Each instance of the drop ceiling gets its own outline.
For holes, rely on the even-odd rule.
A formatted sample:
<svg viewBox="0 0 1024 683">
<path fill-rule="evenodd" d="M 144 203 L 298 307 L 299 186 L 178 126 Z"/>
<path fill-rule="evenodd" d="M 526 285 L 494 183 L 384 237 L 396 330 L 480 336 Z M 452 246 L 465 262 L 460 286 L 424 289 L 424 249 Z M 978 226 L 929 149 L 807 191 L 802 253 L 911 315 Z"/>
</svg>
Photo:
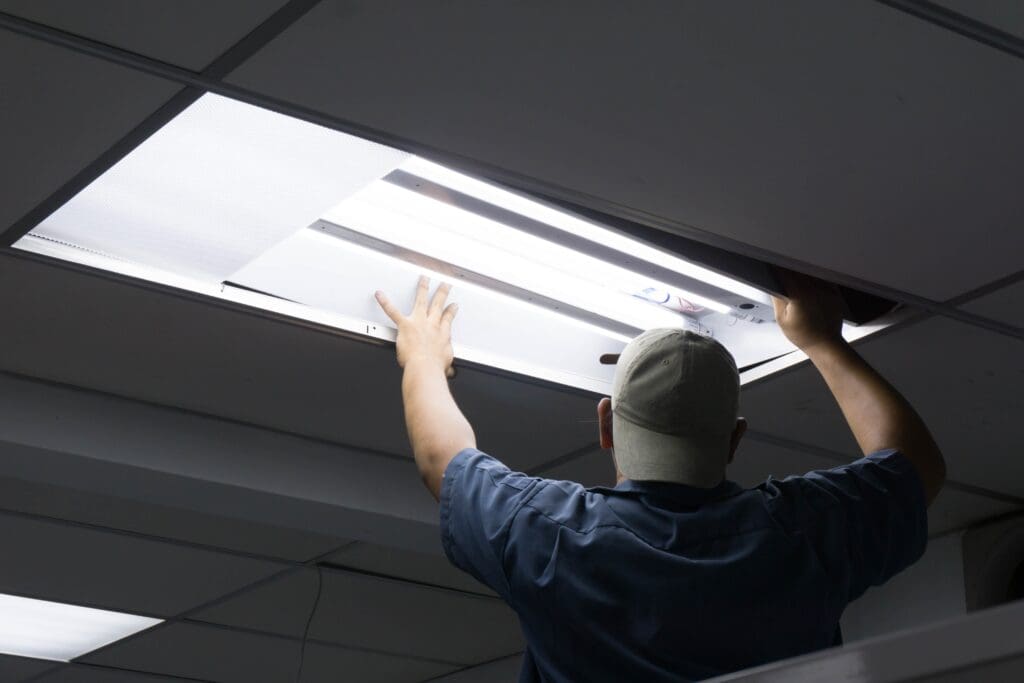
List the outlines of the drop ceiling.
<svg viewBox="0 0 1024 683">
<path fill-rule="evenodd" d="M 153 3 L 103 2 L 84 12 L 74 2 L 0 2 L 0 11 L 181 69 L 203 72 L 269 17 L 268 42 L 225 77 L 226 85 L 326 123 L 345 124 L 509 183 L 651 222 L 660 227 L 779 263 L 791 263 L 970 312 L 1020 331 L 1022 208 L 1015 167 L 1024 149 L 1024 61 L 876 2 L 686 3 L 596 4 L 582 14 L 566 4 L 499 9 L 473 2 L 399 5 L 367 2 Z M 486 589 L 447 570 L 437 548 L 432 504 L 409 463 L 392 351 L 268 317 L 7 253 L 0 258 L 0 389 L 3 399 L 0 541 L 32 552 L 11 555 L 5 590 L 168 616 L 169 625 L 64 667 L 0 656 L 3 680 L 81 683 L 96 681 L 281 681 L 294 676 L 299 645 L 291 625 L 273 620 L 270 594 L 309 594 L 310 563 L 320 557 L 361 576 L 381 575 L 467 616 L 480 629 L 474 645 L 435 656 L 397 646 L 386 626 L 420 618 L 382 595 L 377 632 L 346 632 L 346 600 L 328 600 L 306 663 L 311 681 L 345 669 L 358 679 L 424 681 L 470 667 L 447 680 L 505 680 L 516 667 L 515 619 L 488 605 Z M 918 405 L 947 453 L 952 481 L 931 512 L 931 532 L 936 535 L 1021 506 L 1024 474 L 1011 452 L 1018 435 L 1011 408 L 1023 370 L 1020 337 L 932 314 L 863 342 L 859 347 Z M 183 84 L 4 29 L 0 32 L 1 230 L 9 229 L 85 170 L 184 88 Z M 595 450 L 594 396 L 503 373 L 469 370 L 453 385 L 482 442 L 516 468 L 598 484 L 611 476 L 605 454 Z M 743 407 L 754 431 L 740 450 L 733 476 L 745 484 L 820 467 L 857 455 L 829 398 L 809 367 L 801 366 L 743 389 Z M 1012 34 L 1014 2 L 953 7 Z"/>
</svg>

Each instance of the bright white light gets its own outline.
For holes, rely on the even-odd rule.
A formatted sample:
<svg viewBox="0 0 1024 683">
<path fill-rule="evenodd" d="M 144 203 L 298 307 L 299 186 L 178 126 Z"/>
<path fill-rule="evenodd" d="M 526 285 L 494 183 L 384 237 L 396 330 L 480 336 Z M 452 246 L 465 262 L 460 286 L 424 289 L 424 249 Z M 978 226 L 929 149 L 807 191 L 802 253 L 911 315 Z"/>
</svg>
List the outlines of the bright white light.
<svg viewBox="0 0 1024 683">
<path fill-rule="evenodd" d="M 674 291 L 671 287 L 607 262 L 553 243 L 409 190 L 387 183 L 375 183 L 327 212 L 324 220 L 376 237 L 387 242 L 546 297 L 632 326 L 639 330 L 683 324 L 679 314 L 637 298 L 636 294 L 649 287 L 664 290 L 721 313 L 730 312 L 728 307 L 692 293 Z"/>
<path fill-rule="evenodd" d="M 0 594 L 0 653 L 26 657 L 66 662 L 137 632 L 153 626 L 162 620 L 60 603 Z"/>
<path fill-rule="evenodd" d="M 599 226 L 563 212 L 417 157 L 410 157 L 400 168 L 412 174 L 572 234 L 722 289 L 739 295 L 752 301 L 770 305 L 772 300 L 767 293 L 711 270 L 689 262 L 630 238 L 620 233 Z"/>
<path fill-rule="evenodd" d="M 217 283 L 276 243 L 313 223 L 321 212 L 383 176 L 409 157 L 407 153 L 227 98 L 206 93 L 33 230 L 35 234 L 178 274 Z"/>
</svg>

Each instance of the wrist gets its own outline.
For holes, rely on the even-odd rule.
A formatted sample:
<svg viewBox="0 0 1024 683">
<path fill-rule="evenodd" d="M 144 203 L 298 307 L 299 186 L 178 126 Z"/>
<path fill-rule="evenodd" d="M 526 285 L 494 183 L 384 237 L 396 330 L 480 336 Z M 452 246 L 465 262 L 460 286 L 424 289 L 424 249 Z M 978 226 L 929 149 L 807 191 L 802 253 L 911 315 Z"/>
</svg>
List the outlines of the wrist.
<svg viewBox="0 0 1024 683">
<path fill-rule="evenodd" d="M 838 352 L 843 352 L 849 347 L 848 342 L 840 336 L 826 338 L 807 344 L 800 346 L 800 350 L 803 352 L 813 361 L 818 358 L 833 355 Z"/>
<path fill-rule="evenodd" d="M 403 366 L 405 371 L 423 371 L 430 372 L 435 371 L 444 374 L 447 368 L 447 364 L 446 360 L 429 354 L 415 354 L 406 358 Z"/>
</svg>

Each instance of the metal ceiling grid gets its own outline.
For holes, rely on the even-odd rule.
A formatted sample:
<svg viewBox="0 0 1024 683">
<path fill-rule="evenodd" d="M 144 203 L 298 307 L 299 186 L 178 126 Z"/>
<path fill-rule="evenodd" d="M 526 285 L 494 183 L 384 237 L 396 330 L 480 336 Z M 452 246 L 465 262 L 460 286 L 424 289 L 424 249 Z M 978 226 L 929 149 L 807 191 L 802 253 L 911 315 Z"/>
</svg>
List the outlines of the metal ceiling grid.
<svg viewBox="0 0 1024 683">
<path fill-rule="evenodd" d="M 262 24 L 285 5 L 285 0 L 246 0 L 242 2 L 208 2 L 204 0 L 178 0 L 166 3 L 140 3 L 133 0 L 94 0 L 84 3 L 73 0 L 0 0 L 0 11 L 76 35 L 184 68 L 200 72 Z"/>
<path fill-rule="evenodd" d="M 183 106 L 192 93 L 180 96 L 147 124 L 143 123 L 142 127 L 132 132 L 128 128 L 159 103 L 154 96 L 141 107 L 137 102 L 133 111 L 128 107 L 121 107 L 126 98 L 122 94 L 126 92 L 138 93 L 149 87 L 155 92 L 158 88 L 154 85 L 142 85 L 143 81 L 156 84 L 156 80 L 135 77 L 122 80 L 120 76 L 115 77 L 111 74 L 119 74 L 124 70 L 110 67 L 98 68 L 97 63 L 90 60 L 77 58 L 71 59 L 63 67 L 64 57 L 58 57 L 56 52 L 51 48 L 31 47 L 28 42 L 21 39 L 14 39 L 7 35 L 4 40 L 0 40 L 0 46 L 13 43 L 15 49 L 19 51 L 22 55 L 6 63 L 23 63 L 26 52 L 39 54 L 42 61 L 57 60 L 56 72 L 83 69 L 94 69 L 86 73 L 78 72 L 81 76 L 78 80 L 90 88 L 94 88 L 98 83 L 105 81 L 111 84 L 112 89 L 121 93 L 121 97 L 113 98 L 108 95 L 101 96 L 92 101 L 98 105 L 107 101 L 116 102 L 117 106 L 114 110 L 119 116 L 112 116 L 103 121 L 97 120 L 92 132 L 105 132 L 106 138 L 102 140 L 95 140 L 87 141 L 91 146 L 87 152 L 83 154 L 79 151 L 78 159 L 70 160 L 66 157 L 62 159 L 47 159 L 44 164 L 40 164 L 41 169 L 45 168 L 51 175 L 47 179 L 36 174 L 30 174 L 38 184 L 50 187 L 42 193 L 51 191 L 61 180 L 65 179 L 86 163 L 90 155 L 96 155 L 120 135 L 124 135 L 121 146 L 115 145 L 115 154 L 100 154 L 98 160 L 92 164 L 90 169 L 80 175 L 77 182 L 81 182 L 116 159 L 117 155 L 116 150 L 129 148 L 143 136 L 147 129 L 147 125 L 151 127 L 163 118 L 173 114 L 174 109 L 179 106 Z M 152 64 L 131 54 L 120 53 L 104 45 L 88 44 L 73 36 L 66 35 L 59 36 L 43 27 L 35 32 L 36 36 L 52 42 L 62 43 L 66 47 L 96 54 L 104 58 L 172 80 L 182 84 L 201 87 L 212 86 L 229 95 L 233 93 L 251 101 L 264 104 L 276 109 L 297 114 L 306 118 L 337 127 L 351 127 L 347 120 L 348 112 L 334 113 L 327 111 L 315 111 L 299 102 L 284 102 L 261 96 L 229 84 L 225 85 L 219 79 L 230 70 L 223 67 L 227 63 L 222 61 L 222 71 L 218 73 L 217 69 L 208 69 L 204 73 L 196 75 L 186 70 L 176 69 L 171 65 Z M 74 102 L 91 101 L 86 97 L 80 97 L 74 94 L 69 98 L 67 92 L 60 92 L 54 89 L 50 96 L 58 99 L 48 103 L 44 102 L 35 108 L 21 109 L 16 111 L 8 129 L 14 129 L 25 130 L 19 122 L 26 119 L 39 121 L 43 113 L 62 110 L 73 113 L 76 118 L 68 118 L 67 121 L 81 121 L 81 117 L 90 111 L 89 107 L 84 107 L 84 113 L 69 105 Z M 260 640 L 268 636 L 253 634 L 246 634 L 258 639 L 248 641 L 239 651 L 240 658 L 250 654 L 249 650 L 262 648 L 265 644 L 268 650 L 267 657 L 261 659 L 255 664 L 264 663 L 265 667 L 259 672 L 255 671 L 247 672 L 243 675 L 253 674 L 255 677 L 243 679 L 247 680 L 260 680 L 259 676 L 267 675 L 267 671 L 274 672 L 284 671 L 280 660 L 287 662 L 292 661 L 285 653 L 289 646 L 279 644 L 269 645 L 269 641 Z M 276 15 L 281 25 L 264 23 L 264 31 L 255 31 L 249 35 L 257 34 L 258 42 L 267 42 L 275 34 L 295 22 L 299 22 L 294 29 L 298 29 L 303 22 L 301 18 L 302 14 L 314 6 L 316 2 L 299 3 L 293 2 L 283 8 L 285 13 Z M 177 651 L 177 656 L 182 659 L 187 659 L 190 652 L 197 652 L 202 650 L 202 646 L 194 641 L 195 637 L 206 641 L 209 633 L 204 632 L 202 636 L 197 636 L 195 629 L 208 628 L 196 625 L 175 622 L 174 643 L 186 643 L 185 649 Z M 970 311 L 981 311 L 985 314 L 991 315 L 997 320 L 1001 320 L 1004 324 L 995 328 L 984 320 L 969 317 L 963 318 L 966 322 L 1003 332 L 1020 334 L 1020 322 L 1012 317 L 1007 319 L 1004 308 L 996 308 L 994 313 L 988 312 L 993 309 L 980 307 L 976 309 L 971 304 L 964 307 Z M 538 184 L 528 178 L 504 171 L 493 166 L 488 166 L 477 161 L 466 160 L 468 168 L 492 172 L 496 177 L 520 181 L 525 187 L 542 190 L 547 189 L 553 189 L 552 194 L 558 195 L 560 191 L 556 185 Z M 948 306 L 922 297 L 920 293 L 925 291 L 916 285 L 907 289 L 912 289 L 918 294 L 912 294 L 908 292 L 894 292 L 902 296 L 893 297 L 908 303 L 915 303 L 928 310 L 946 315 L 958 315 Z M 709 234 L 699 233 L 703 237 L 710 242 L 722 244 L 726 243 L 731 246 L 737 247 L 748 252 L 753 251 L 775 262 L 791 265 L 795 263 L 792 259 L 779 257 L 779 255 L 756 249 L 752 250 L 744 245 Z M 55 680 L 82 681 L 97 672 L 86 668 L 65 667 L 44 679 L 48 681 Z M 976 330 L 972 334 L 962 333 L 957 337 L 957 343 L 963 348 L 969 348 L 978 343 L 990 350 L 993 344 L 999 347 L 999 343 L 991 342 L 991 336 Z M 36 187 L 27 192 L 19 192 L 20 197 L 12 197 L 10 202 L 4 202 L 5 205 L 14 207 L 15 212 L 25 210 L 30 217 L 33 213 L 27 209 L 27 201 L 38 201 L 41 195 Z M 377 662 L 385 668 L 394 665 L 394 669 L 388 670 L 395 676 L 416 676 L 421 678 L 408 678 L 408 680 L 419 680 L 424 676 L 432 676 L 436 673 L 427 674 L 415 667 L 405 668 L 405 662 L 387 662 L 382 664 Z M 139 645 L 134 651 L 125 653 L 123 660 L 115 657 L 117 666 L 131 666 L 130 662 L 138 652 L 142 652 L 142 660 L 137 659 L 133 660 L 143 665 L 139 668 L 147 668 L 145 657 L 150 655 L 157 656 L 157 653 L 150 651 L 148 655 L 146 653 L 149 644 Z M 896 343 L 896 351 L 889 355 L 889 361 L 894 363 L 900 359 L 900 355 L 908 343 L 911 348 L 917 349 L 925 341 L 930 343 L 934 340 L 934 336 L 926 336 L 925 340 L 915 337 L 907 337 L 908 341 Z M 372 666 L 365 661 L 357 659 L 335 660 L 331 662 L 331 666 L 343 666 L 356 667 L 352 670 L 360 671 L 363 666 Z M 21 99 L 28 100 L 36 96 L 35 90 L 30 83 L 20 83 L 17 88 L 12 88 L 7 92 L 23 92 L 28 93 L 29 97 Z M 74 127 L 64 126 L 59 119 L 48 125 L 49 129 L 44 130 L 44 126 L 39 126 L 40 131 L 48 135 L 55 131 L 62 129 L 74 131 Z M 693 229 L 675 219 L 661 222 L 663 228 L 687 230 L 694 234 Z M 857 275 L 856 269 L 844 268 L 849 275 L 841 275 L 835 279 L 851 283 L 859 280 L 855 277 L 849 277 Z M 868 283 L 868 289 L 888 295 L 893 295 L 893 290 L 885 285 L 877 286 Z M 234 677 L 240 675 L 238 670 L 221 670 L 224 677 L 217 680 L 243 680 Z M 57 152 L 67 152 L 69 145 L 54 144 L 51 137 L 48 147 L 52 148 Z M 786 392 L 786 387 L 780 384 L 776 387 L 776 380 L 757 386 L 751 388 L 770 386 L 774 386 L 778 392 Z M 266 319 L 258 318 L 259 324 L 255 327 L 263 331 L 273 326 Z M 814 261 L 816 267 L 809 268 L 822 272 L 820 259 L 807 257 L 806 261 Z M 244 47 L 244 52 L 256 52 L 254 41 L 250 40 Z M 238 643 L 245 639 L 239 638 L 237 634 L 233 634 L 224 642 Z M 586 425 L 585 431 L 592 431 L 594 425 L 585 423 L 588 418 L 583 418 L 581 412 L 580 423 Z M 936 295 L 932 292 L 927 293 L 938 298 L 947 298 L 955 292 L 951 291 Z M 604 204 L 605 208 L 611 208 L 613 213 L 617 211 L 627 211 L 621 206 L 615 206 Z M 20 29 L 22 33 L 32 33 L 31 28 L 22 22 Z M 943 288 L 957 279 L 946 277 L 942 283 Z M 73 189 L 74 183 L 64 188 L 64 196 Z M 98 34 L 91 34 L 101 40 L 110 40 L 109 37 Z M 59 199 L 61 192 L 51 197 L 50 205 Z M 99 653 L 97 661 L 114 655 Z M 84 138 L 76 135 L 75 141 L 77 145 L 81 145 Z M 549 458 L 546 453 L 543 459 L 563 461 L 562 457 Z M 4 25 L 10 28 L 13 24 L 1 16 Z M 1013 360 L 1012 349 L 1016 346 L 1005 354 L 1011 362 Z M 270 649 L 277 653 L 277 658 L 271 661 Z M 906 329 L 911 333 L 922 325 L 916 325 Z M 903 334 L 902 329 L 892 332 L 893 337 Z M 792 433 L 806 433 L 799 431 L 802 427 L 796 425 Z M 578 198 L 580 195 L 569 192 L 567 198 Z M 938 325 L 955 325 L 946 321 L 938 321 Z M 877 340 L 880 344 L 891 335 L 887 335 Z M 166 84 L 161 83 L 160 90 L 166 93 Z M 1005 244 L 996 244 L 994 240 L 992 246 L 1005 248 Z M 886 354 L 881 352 L 881 362 L 886 362 Z M 934 364 L 936 358 L 932 357 L 925 362 Z M 1005 296 L 1004 292 L 998 292 L 992 297 Z M 152 647 L 160 650 L 161 645 L 154 643 Z M 653 222 L 659 222 L 659 216 L 653 216 Z M 109 674 L 110 670 L 101 668 L 102 673 Z M 236 60 L 236 64 L 245 61 L 243 57 Z M 307 333 L 303 335 L 307 340 L 313 336 Z M 960 490 L 957 495 L 971 495 Z M 766 447 L 766 443 L 759 443 L 758 448 Z M 578 441 L 578 443 L 586 443 L 590 438 Z M 403 135 L 411 131 L 400 129 Z M 369 131 L 379 137 L 380 133 L 376 131 Z M 119 387 L 111 387 L 111 391 L 118 391 Z M 559 425 L 552 423 L 552 429 L 556 429 Z M 880 271 L 872 271 L 873 278 Z M 974 505 L 964 501 L 963 506 Z M 452 676 L 451 681 L 462 680 Z M 10 224 L 12 220 L 5 220 L 4 224 Z M 442 155 L 452 159 L 452 154 Z M 307 24 L 312 19 L 312 15 L 306 20 Z M 255 67 L 257 62 L 253 61 L 250 65 Z M 593 199 L 592 195 L 588 197 L 584 195 L 585 199 Z M 157 402 L 165 397 L 156 397 Z M 930 287 L 936 283 L 925 283 Z M 110 123 L 104 130 L 104 123 Z M 971 284 L 981 284 L 973 280 Z M 292 37 L 300 35 L 297 31 Z M 43 202 L 44 211 L 47 203 Z M 131 640 L 124 645 L 131 645 Z M 46 329 L 40 326 L 39 331 Z M 452 151 L 460 151 L 454 147 Z M 886 279 L 879 276 L 880 281 Z M 797 370 L 797 374 L 805 370 Z M 167 679 L 163 676 L 159 676 L 163 680 Z M 938 357 L 943 356 L 937 351 Z M 567 450 L 571 455 L 574 451 Z M 69 364 L 68 369 L 74 369 Z M 316 647 L 312 652 L 318 652 Z M 0 667 L 6 665 L 0 662 Z M 146 680 L 152 680 L 147 675 Z M 31 143 L 38 146 L 38 142 Z M 813 437 L 809 441 L 816 441 Z M 329 658 L 331 654 L 323 656 Z M 932 376 L 927 374 L 926 379 Z M 345 555 L 343 550 L 340 555 Z M 178 674 L 183 673 L 178 669 Z M 272 54 L 271 50 L 266 54 Z M 90 66 L 84 66 L 88 62 Z M 577 397 L 582 401 L 583 397 Z M 958 508 L 960 504 L 953 506 Z M 601 194 L 592 192 L 591 194 Z M 168 652 L 173 651 L 173 647 Z"/>
</svg>

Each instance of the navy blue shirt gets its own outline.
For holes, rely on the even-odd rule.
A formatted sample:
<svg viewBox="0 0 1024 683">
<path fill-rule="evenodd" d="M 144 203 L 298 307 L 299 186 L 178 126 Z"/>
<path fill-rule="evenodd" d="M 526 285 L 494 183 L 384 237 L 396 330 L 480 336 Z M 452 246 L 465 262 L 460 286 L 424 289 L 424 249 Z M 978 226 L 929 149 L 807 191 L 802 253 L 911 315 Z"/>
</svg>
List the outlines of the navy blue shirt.
<svg viewBox="0 0 1024 683">
<path fill-rule="evenodd" d="M 671 483 L 627 481 L 613 488 L 585 488 L 573 482 L 542 479 L 514 472 L 479 450 L 467 449 L 459 453 L 445 471 L 441 494 L 442 543 L 449 560 L 497 592 L 518 613 L 527 645 L 520 682 L 679 681 L 697 680 L 839 644 L 838 619 L 848 603 L 917 560 L 924 551 L 927 533 L 926 503 L 922 483 L 911 463 L 897 451 L 882 451 L 844 466 L 766 482 L 748 491 L 728 480 L 709 490 Z"/>
</svg>

